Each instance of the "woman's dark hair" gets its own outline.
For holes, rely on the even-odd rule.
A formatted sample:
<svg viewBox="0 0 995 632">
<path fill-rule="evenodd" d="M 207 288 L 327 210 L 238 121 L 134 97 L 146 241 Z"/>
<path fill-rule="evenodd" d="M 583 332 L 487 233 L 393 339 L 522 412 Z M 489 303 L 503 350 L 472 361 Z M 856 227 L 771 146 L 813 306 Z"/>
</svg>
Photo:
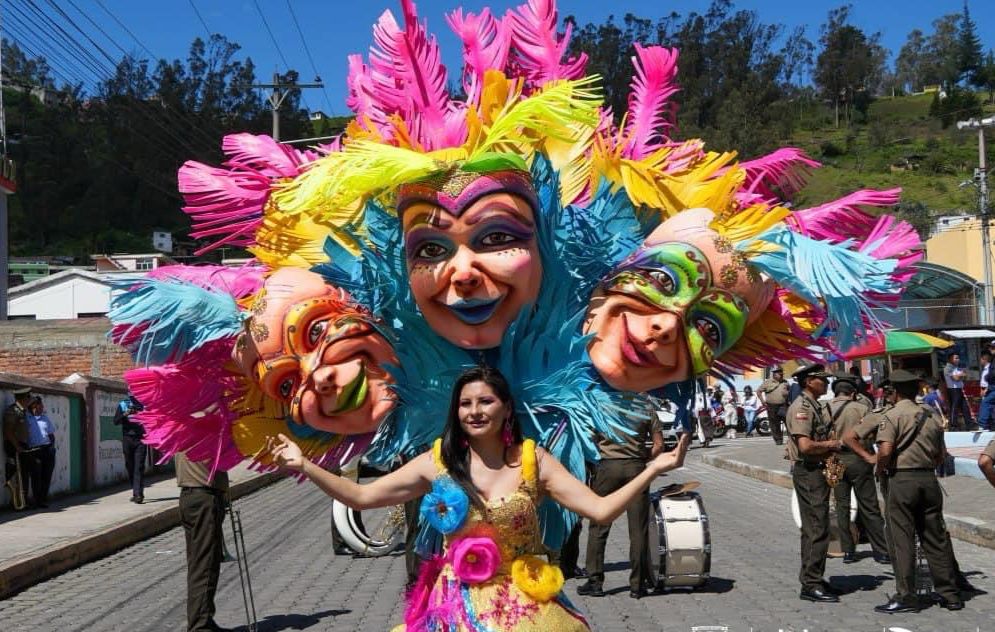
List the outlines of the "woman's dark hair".
<svg viewBox="0 0 995 632">
<path fill-rule="evenodd" d="M 462 390 L 467 384 L 481 382 L 489 386 L 498 398 L 511 412 L 510 420 L 513 442 L 519 445 L 524 439 L 515 412 L 515 403 L 508 382 L 498 370 L 485 366 L 479 366 L 464 371 L 456 380 L 453 387 L 446 424 L 441 437 L 441 459 L 451 478 L 464 489 L 473 503 L 479 507 L 484 504 L 479 491 L 473 483 L 469 471 L 469 454 L 466 435 L 463 430 L 458 416 Z M 507 448 L 505 448 L 505 462 L 507 462 Z"/>
</svg>

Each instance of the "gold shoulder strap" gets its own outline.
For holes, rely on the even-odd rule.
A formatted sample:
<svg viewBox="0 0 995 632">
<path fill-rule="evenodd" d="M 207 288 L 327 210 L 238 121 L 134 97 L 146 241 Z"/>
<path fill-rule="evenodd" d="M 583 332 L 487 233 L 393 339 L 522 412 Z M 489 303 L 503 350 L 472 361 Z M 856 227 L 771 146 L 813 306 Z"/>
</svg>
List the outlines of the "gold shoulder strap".
<svg viewBox="0 0 995 632">
<path fill-rule="evenodd" d="M 537 475 L 536 445 L 534 440 L 530 439 L 525 439 L 523 443 L 522 454 L 522 476 L 524 481 L 529 482 L 535 482 Z"/>
<path fill-rule="evenodd" d="M 441 450 L 441 438 L 437 438 L 433 443 L 432 450 L 433 460 L 436 466 L 440 473 L 445 472 L 445 467 L 442 459 Z"/>
</svg>

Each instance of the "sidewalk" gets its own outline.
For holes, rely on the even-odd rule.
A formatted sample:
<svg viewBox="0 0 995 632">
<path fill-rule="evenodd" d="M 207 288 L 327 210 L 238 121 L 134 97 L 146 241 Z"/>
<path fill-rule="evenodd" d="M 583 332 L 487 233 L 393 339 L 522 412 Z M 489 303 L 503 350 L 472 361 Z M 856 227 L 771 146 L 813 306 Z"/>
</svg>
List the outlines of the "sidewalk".
<svg viewBox="0 0 995 632">
<path fill-rule="evenodd" d="M 145 504 L 130 503 L 131 488 L 120 485 L 88 493 L 50 499 L 48 510 L 0 511 L 0 598 L 1 600 L 33 584 L 114 552 L 151 536 L 179 525 L 178 490 L 173 475 L 161 475 L 153 478 L 145 491 Z M 230 491 L 233 499 L 246 495 L 280 478 L 278 474 L 260 474 L 240 466 L 230 472 Z"/>
<path fill-rule="evenodd" d="M 985 480 L 964 476 L 952 476 L 938 479 L 944 491 L 944 514 L 946 523 L 951 536 L 984 547 L 995 549 L 995 489 Z M 719 439 L 708 449 L 695 449 L 691 454 L 691 458 L 697 458 L 707 464 L 785 488 L 792 488 L 788 461 L 783 459 L 784 448 L 774 444 L 770 436 L 746 439 Z"/>
</svg>

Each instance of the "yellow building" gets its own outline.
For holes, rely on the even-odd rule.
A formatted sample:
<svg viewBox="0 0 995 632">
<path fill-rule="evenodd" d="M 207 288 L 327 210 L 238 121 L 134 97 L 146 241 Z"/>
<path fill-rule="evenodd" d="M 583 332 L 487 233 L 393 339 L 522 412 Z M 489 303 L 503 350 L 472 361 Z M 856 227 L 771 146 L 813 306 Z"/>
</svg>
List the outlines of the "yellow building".
<svg viewBox="0 0 995 632">
<path fill-rule="evenodd" d="M 979 282 L 983 280 L 983 263 L 981 225 L 980 219 L 967 215 L 940 218 L 932 235 L 926 242 L 926 261 L 945 266 L 968 275 Z M 989 226 L 989 234 L 995 242 L 995 223 Z M 993 256 L 989 251 L 988 256 Z"/>
</svg>

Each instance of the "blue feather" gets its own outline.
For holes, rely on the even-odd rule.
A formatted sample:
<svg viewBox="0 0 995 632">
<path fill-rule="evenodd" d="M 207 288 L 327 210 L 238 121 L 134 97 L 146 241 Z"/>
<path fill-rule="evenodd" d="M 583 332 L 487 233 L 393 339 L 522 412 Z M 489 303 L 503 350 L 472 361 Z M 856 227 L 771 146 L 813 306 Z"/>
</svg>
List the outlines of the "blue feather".
<svg viewBox="0 0 995 632">
<path fill-rule="evenodd" d="M 866 336 L 867 325 L 879 331 L 883 326 L 872 310 L 889 308 L 872 296 L 893 294 L 901 290 L 892 275 L 898 264 L 897 259 L 877 259 L 853 249 L 851 241 L 832 243 L 813 239 L 792 231 L 784 226 L 776 226 L 755 237 L 737 244 L 737 249 L 748 254 L 750 265 L 760 269 L 781 285 L 811 304 L 824 306 L 828 317 L 822 326 L 834 330 L 839 344 L 845 347 Z"/>
<path fill-rule="evenodd" d="M 132 332 L 140 332 L 136 343 L 130 346 L 136 362 L 148 365 L 158 365 L 179 360 L 187 354 L 214 340 L 237 335 L 242 328 L 243 316 L 233 296 L 220 291 L 213 291 L 184 281 L 143 278 L 144 279 L 115 281 L 113 286 L 124 291 L 113 299 L 108 316 L 114 326 L 123 325 L 128 327 L 117 335 L 118 339 L 128 338 Z"/>
</svg>

